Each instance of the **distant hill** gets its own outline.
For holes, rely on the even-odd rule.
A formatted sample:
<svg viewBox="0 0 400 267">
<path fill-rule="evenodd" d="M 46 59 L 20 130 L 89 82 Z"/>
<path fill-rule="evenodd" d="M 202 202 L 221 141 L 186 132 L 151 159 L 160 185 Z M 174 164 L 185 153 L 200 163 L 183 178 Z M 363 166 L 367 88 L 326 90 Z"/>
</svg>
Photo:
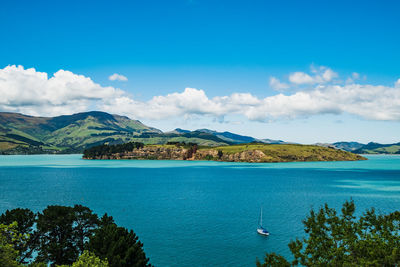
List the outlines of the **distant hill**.
<svg viewBox="0 0 400 267">
<path fill-rule="evenodd" d="M 160 130 L 147 126 L 136 120 L 132 120 L 127 117 L 117 115 L 113 115 L 103 112 L 94 111 L 54 117 L 36 117 L 24 115 L 16 113 L 0 113 L 0 151 L 7 154 L 10 153 L 63 153 L 81 152 L 86 147 L 99 144 L 106 142 L 111 143 L 121 143 L 129 141 L 132 137 L 139 136 L 143 134 L 157 134 L 162 133 Z"/>
<path fill-rule="evenodd" d="M 332 144 L 330 144 L 339 149 L 341 149 L 347 151 L 353 151 L 359 149 L 365 145 L 365 144 L 360 143 L 356 142 L 337 142 Z"/>
<path fill-rule="evenodd" d="M 208 129 L 198 129 L 194 131 L 184 130 L 179 128 L 167 133 L 170 133 L 183 134 L 199 132 L 208 134 L 213 135 L 229 143 L 229 144 L 233 144 L 250 143 L 255 142 L 271 144 L 277 144 L 284 143 L 286 142 L 280 140 L 264 139 L 258 139 L 250 136 L 246 136 L 233 133 L 227 131 L 223 132 L 220 132 Z"/>
<path fill-rule="evenodd" d="M 365 154 L 400 154 L 400 143 L 390 144 L 382 144 L 371 142 L 353 151 L 354 153 Z"/>
<path fill-rule="evenodd" d="M 114 115 L 103 112 L 95 111 L 66 115 L 54 117 L 39 117 L 29 116 L 17 113 L 10 113 L 0 112 L 0 154 L 27 154 L 50 153 L 81 153 L 85 149 L 89 147 L 106 143 L 109 144 L 118 144 L 135 141 L 147 144 L 164 144 L 168 142 L 177 142 L 196 143 L 200 145 L 211 146 L 229 145 L 232 142 L 219 138 L 213 134 L 196 131 L 193 132 L 177 129 L 176 132 L 165 133 L 155 128 L 147 126 L 137 120 L 133 120 L 124 116 Z"/>
<path fill-rule="evenodd" d="M 373 142 L 367 143 L 369 144 L 364 144 L 356 142 L 335 142 L 337 143 L 327 144 L 338 149 L 339 149 L 359 154 L 400 154 L 400 143 L 388 144 L 381 144 Z"/>
</svg>

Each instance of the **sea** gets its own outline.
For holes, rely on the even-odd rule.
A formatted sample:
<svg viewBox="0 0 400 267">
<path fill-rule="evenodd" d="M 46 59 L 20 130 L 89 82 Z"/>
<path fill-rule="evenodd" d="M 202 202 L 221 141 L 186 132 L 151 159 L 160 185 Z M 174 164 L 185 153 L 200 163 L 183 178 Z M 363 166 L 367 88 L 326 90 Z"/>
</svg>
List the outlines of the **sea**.
<svg viewBox="0 0 400 267">
<path fill-rule="evenodd" d="M 338 162 L 258 163 L 237 163 L 197 161 L 105 160 L 83 160 L 81 155 L 13 155 L 0 157 L 0 213 L 17 207 L 28 208 L 36 212 L 42 210 L 49 205 L 68 205 L 81 204 L 87 206 L 99 215 L 106 213 L 113 216 L 118 225 L 131 229 L 137 234 L 151 263 L 156 266 L 255 266 L 256 259 L 263 260 L 266 252 L 275 252 L 291 259 L 288 242 L 305 235 L 302 221 L 312 209 L 317 209 L 325 203 L 338 210 L 346 200 L 355 200 L 357 216 L 373 206 L 378 213 L 388 213 L 400 209 L 400 155 L 367 155 L 368 161 Z M 263 225 L 271 234 L 267 237 L 258 235 L 256 231 L 261 209 L 263 210 Z"/>
</svg>

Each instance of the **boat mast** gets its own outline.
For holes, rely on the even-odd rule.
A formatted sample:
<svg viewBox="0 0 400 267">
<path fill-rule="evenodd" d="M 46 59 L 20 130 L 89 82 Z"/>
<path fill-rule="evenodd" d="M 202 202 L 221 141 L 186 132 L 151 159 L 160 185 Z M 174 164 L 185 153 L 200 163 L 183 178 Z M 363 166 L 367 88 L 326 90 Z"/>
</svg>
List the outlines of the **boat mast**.
<svg viewBox="0 0 400 267">
<path fill-rule="evenodd" d="M 260 226 L 262 226 L 262 208 L 261 206 L 260 213 Z"/>
</svg>

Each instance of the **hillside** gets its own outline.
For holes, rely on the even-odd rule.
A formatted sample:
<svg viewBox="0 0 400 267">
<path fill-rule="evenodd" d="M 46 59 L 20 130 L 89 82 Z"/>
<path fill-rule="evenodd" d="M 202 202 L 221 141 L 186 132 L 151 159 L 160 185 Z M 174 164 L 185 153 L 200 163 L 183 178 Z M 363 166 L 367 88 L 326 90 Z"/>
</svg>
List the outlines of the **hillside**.
<svg viewBox="0 0 400 267">
<path fill-rule="evenodd" d="M 214 146 L 226 145 L 231 143 L 210 134 L 199 132 L 175 133 L 165 134 L 160 130 L 147 126 L 136 120 L 132 120 L 127 117 L 109 114 L 104 112 L 93 111 L 70 115 L 66 115 L 55 117 L 37 117 L 14 113 L 0 113 L 0 154 L 28 154 L 51 153 L 81 153 L 85 148 L 105 143 L 112 144 L 117 144 L 135 141 L 150 144 L 164 144 L 170 141 L 177 142 L 190 142 L 197 143 L 201 145 Z"/>
<path fill-rule="evenodd" d="M 400 143 L 390 144 L 382 144 L 371 142 L 367 144 L 358 149 L 354 150 L 354 153 L 369 154 L 400 154 Z"/>
<path fill-rule="evenodd" d="M 178 128 L 168 133 L 182 134 L 189 133 L 194 133 L 199 132 L 208 134 L 213 135 L 223 140 L 228 143 L 233 144 L 250 143 L 255 142 L 262 143 L 275 144 L 284 143 L 286 142 L 280 140 L 264 139 L 258 139 L 250 136 L 246 136 L 233 133 L 228 131 L 220 132 L 208 129 L 200 129 L 193 131 L 186 130 Z"/>
<path fill-rule="evenodd" d="M 365 144 L 360 143 L 356 142 L 337 142 L 332 144 L 330 144 L 339 149 L 341 149 L 347 151 L 353 151 L 359 149 L 365 145 Z"/>
<path fill-rule="evenodd" d="M 388 144 L 381 144 L 373 142 L 367 143 L 369 144 L 364 144 L 356 142 L 337 142 L 329 145 L 336 147 L 334 148 L 336 148 L 352 152 L 359 154 L 400 154 L 400 143 Z"/>
<path fill-rule="evenodd" d="M 252 143 L 248 144 L 232 145 L 217 147 L 200 147 L 196 145 L 179 144 L 159 145 L 144 145 L 140 143 L 128 143 L 121 145 L 104 145 L 90 148 L 84 151 L 83 159 L 140 159 L 163 160 L 207 160 L 233 162 L 292 162 L 315 161 L 344 161 L 365 160 L 366 158 L 352 153 L 336 149 L 312 145 L 280 144 L 258 144 Z"/>
</svg>

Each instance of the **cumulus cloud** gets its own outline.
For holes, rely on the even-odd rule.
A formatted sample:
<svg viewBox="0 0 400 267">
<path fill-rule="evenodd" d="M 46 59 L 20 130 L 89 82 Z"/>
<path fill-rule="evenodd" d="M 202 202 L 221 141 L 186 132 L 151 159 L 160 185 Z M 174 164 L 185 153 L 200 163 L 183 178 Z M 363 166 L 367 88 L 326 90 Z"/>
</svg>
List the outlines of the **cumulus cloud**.
<svg viewBox="0 0 400 267">
<path fill-rule="evenodd" d="M 129 116 L 131 118 L 160 120 L 175 117 L 211 116 L 221 121 L 228 115 L 241 115 L 249 120 L 260 121 L 268 121 L 278 119 L 291 119 L 322 114 L 352 114 L 369 120 L 385 120 L 400 121 L 400 79 L 396 81 L 394 86 L 359 84 L 339 84 L 334 80 L 337 74 L 328 68 L 320 69 L 312 75 L 307 75 L 313 79 L 313 83 L 299 89 L 295 83 L 292 88 L 287 84 L 271 78 L 272 84 L 290 89 L 290 93 L 281 93 L 263 98 L 257 97 L 249 93 L 235 93 L 224 96 L 208 97 L 204 90 L 192 88 L 187 88 L 180 92 L 174 92 L 169 94 L 156 96 L 147 101 L 140 101 L 133 98 L 125 91 L 112 87 L 104 87 L 94 82 L 90 78 L 67 71 L 61 69 L 49 78 L 47 73 L 39 72 L 34 69 L 25 69 L 20 66 L 9 66 L 0 70 L 0 110 L 18 112 L 28 114 L 49 116 L 73 113 L 90 110 L 100 110 Z"/>
<path fill-rule="evenodd" d="M 68 114 L 76 112 L 85 111 L 90 108 L 93 103 L 105 99 L 119 96 L 123 94 L 121 90 L 111 87 L 104 87 L 94 82 L 89 78 L 82 75 L 75 74 L 69 71 L 61 70 L 57 71 L 53 76 L 49 78 L 47 73 L 37 71 L 33 68 L 25 69 L 21 66 L 8 66 L 0 70 L 0 107 L 1 111 L 19 112 L 32 115 L 47 115 L 49 116 L 63 114 Z"/>
<path fill-rule="evenodd" d="M 108 80 L 109 79 L 111 81 L 128 81 L 128 78 L 125 76 L 120 74 L 114 73 L 113 75 L 109 76 Z"/>
<path fill-rule="evenodd" d="M 314 74 L 315 75 L 310 75 L 306 73 L 302 72 L 295 72 L 290 74 L 289 77 L 289 81 L 292 83 L 299 85 L 306 84 L 310 84 L 325 83 L 330 82 L 334 79 L 338 77 L 338 74 L 331 69 L 323 66 L 316 68 L 313 66 L 311 66 L 311 70 Z"/>
<path fill-rule="evenodd" d="M 297 84 L 310 84 L 315 83 L 314 79 L 309 75 L 303 72 L 295 72 L 291 74 L 290 74 L 289 78 L 290 82 Z"/>
<path fill-rule="evenodd" d="M 269 83 L 270 87 L 275 90 L 280 91 L 281 91 L 285 90 L 289 88 L 289 85 L 285 83 L 281 83 L 280 80 L 274 77 L 271 77 Z"/>
</svg>

